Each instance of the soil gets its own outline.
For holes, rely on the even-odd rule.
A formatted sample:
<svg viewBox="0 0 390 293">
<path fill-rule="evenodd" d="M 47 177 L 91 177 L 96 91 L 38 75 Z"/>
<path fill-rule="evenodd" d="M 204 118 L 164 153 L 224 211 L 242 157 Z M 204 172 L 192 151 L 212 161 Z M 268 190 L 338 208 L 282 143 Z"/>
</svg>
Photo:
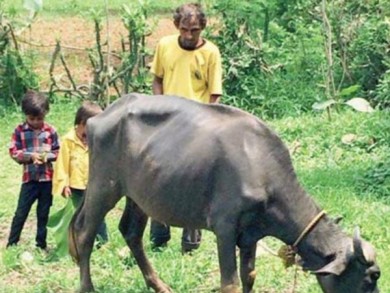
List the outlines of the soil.
<svg viewBox="0 0 390 293">
<path fill-rule="evenodd" d="M 61 44 L 63 53 L 72 75 L 78 84 L 88 84 L 91 80 L 91 66 L 85 49 L 95 47 L 95 35 L 94 24 L 91 19 L 86 19 L 76 16 L 74 17 L 62 17 L 57 19 L 49 18 L 42 18 L 33 23 L 30 29 L 24 31 L 19 38 L 19 44 L 23 50 L 32 50 L 36 55 L 36 61 L 34 65 L 34 69 L 41 78 L 41 89 L 44 90 L 48 85 L 50 80 L 49 73 L 50 64 L 57 39 Z M 108 35 L 112 53 L 121 51 L 121 38 L 127 38 L 127 31 L 122 22 L 119 16 L 109 18 L 108 28 L 109 28 L 107 35 L 107 26 L 105 20 L 103 23 L 103 29 L 101 33 L 102 42 L 106 40 Z M 163 18 L 158 20 L 152 34 L 147 37 L 147 44 L 148 48 L 153 49 L 162 36 L 175 33 L 175 28 L 170 18 Z M 65 70 L 57 59 L 54 73 L 57 79 L 62 80 L 66 83 Z"/>
</svg>

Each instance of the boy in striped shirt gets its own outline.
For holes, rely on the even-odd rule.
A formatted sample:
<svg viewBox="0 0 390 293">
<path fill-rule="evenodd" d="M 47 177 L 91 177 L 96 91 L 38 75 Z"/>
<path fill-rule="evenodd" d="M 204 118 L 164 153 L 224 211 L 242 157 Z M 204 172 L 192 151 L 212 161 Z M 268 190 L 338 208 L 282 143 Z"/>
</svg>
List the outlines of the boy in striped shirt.
<svg viewBox="0 0 390 293">
<path fill-rule="evenodd" d="M 22 183 L 17 206 L 12 222 L 10 234 L 8 240 L 7 247 L 18 244 L 23 227 L 34 202 L 37 201 L 37 225 L 36 246 L 44 250 L 48 247 L 46 242 L 47 232 L 47 224 L 50 208 L 52 204 L 52 185 L 53 169 L 52 162 L 56 160 L 59 149 L 59 144 L 58 135 L 55 129 L 50 125 L 44 121 L 45 117 L 49 110 L 49 103 L 47 98 L 41 93 L 34 91 L 28 91 L 23 98 L 21 107 L 26 119 L 23 123 L 19 124 L 15 129 L 12 135 L 9 151 L 10 156 L 18 163 L 23 165 L 23 170 Z"/>
</svg>

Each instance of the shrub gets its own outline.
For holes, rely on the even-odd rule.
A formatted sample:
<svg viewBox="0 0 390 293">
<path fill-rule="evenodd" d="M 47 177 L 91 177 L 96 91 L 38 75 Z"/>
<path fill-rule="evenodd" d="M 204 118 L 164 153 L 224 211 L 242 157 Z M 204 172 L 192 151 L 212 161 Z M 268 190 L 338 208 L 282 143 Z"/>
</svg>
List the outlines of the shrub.
<svg viewBox="0 0 390 293">
<path fill-rule="evenodd" d="M 13 103 L 19 104 L 23 96 L 27 89 L 38 89 L 38 77 L 32 70 L 31 66 L 29 65 L 30 61 L 27 57 L 22 57 L 20 53 L 16 50 L 10 48 L 0 55 L 0 100 L 3 105 L 9 105 Z"/>
<path fill-rule="evenodd" d="M 32 69 L 32 59 L 28 56 L 23 54 L 18 48 L 18 44 L 14 35 L 14 28 L 11 22 L 7 22 L 2 6 L 3 2 L 0 0 L 0 102 L 4 105 L 9 105 L 13 103 L 19 104 L 23 95 L 27 89 L 38 89 L 38 78 Z"/>
<path fill-rule="evenodd" d="M 357 179 L 358 185 L 358 190 L 360 191 L 372 193 L 379 197 L 388 197 L 390 194 L 390 156 L 385 162 L 381 162 L 367 170 L 365 174 Z"/>
<path fill-rule="evenodd" d="M 208 37 L 212 39 L 220 48 L 223 60 L 224 72 L 225 103 L 236 106 L 263 117 L 278 117 L 297 114 L 307 111 L 323 92 L 322 88 L 317 86 L 323 81 L 321 69 L 325 60 L 322 47 L 323 42 L 319 27 L 305 27 L 305 23 L 301 20 L 297 20 L 294 24 L 294 29 L 288 28 L 277 18 L 280 13 L 277 2 L 266 2 L 259 0 L 255 3 L 244 2 L 239 5 L 233 0 L 216 1 L 214 8 L 220 16 L 214 29 L 216 34 L 209 33 Z"/>
</svg>

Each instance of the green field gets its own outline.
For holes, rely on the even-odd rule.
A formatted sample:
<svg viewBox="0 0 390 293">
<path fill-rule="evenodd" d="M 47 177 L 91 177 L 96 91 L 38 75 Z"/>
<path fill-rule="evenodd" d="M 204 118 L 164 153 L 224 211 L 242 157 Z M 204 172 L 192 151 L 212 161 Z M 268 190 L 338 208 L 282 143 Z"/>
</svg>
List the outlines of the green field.
<svg viewBox="0 0 390 293">
<path fill-rule="evenodd" d="M 388 257 L 390 246 L 390 197 L 381 195 L 380 185 L 370 191 L 363 189 L 359 183 L 363 174 L 385 158 L 389 152 L 388 142 L 380 139 L 389 135 L 389 114 L 382 112 L 365 114 L 347 111 L 333 116 L 333 121 L 329 122 L 325 115 L 305 115 L 299 118 L 288 118 L 269 122 L 291 148 L 299 142 L 293 157 L 300 180 L 321 206 L 333 217 L 341 215 L 345 218 L 340 225 L 350 234 L 356 225 L 361 228 L 362 236 L 376 246 L 382 271 L 380 286 L 383 292 L 390 291 L 390 261 Z M 0 203 L 0 233 L 2 241 L 0 251 L 0 292 L 73 292 L 78 286 L 78 268 L 68 257 L 57 261 L 49 261 L 45 255 L 34 249 L 35 222 L 33 212 L 30 216 L 19 246 L 8 250 L 3 249 L 16 203 L 20 182 L 21 168 L 8 157 L 7 146 L 10 134 L 22 117 L 20 113 L 9 113 L 1 119 L 0 164 L 2 199 Z M 201 248 L 191 256 L 180 254 L 180 229 L 174 229 L 173 236 L 168 247 L 161 252 L 152 252 L 148 240 L 148 229 L 145 238 L 146 250 L 152 262 L 163 279 L 177 292 L 212 292 L 219 286 L 219 277 L 215 238 L 212 233 L 206 232 Z M 131 258 L 117 227 L 124 202 L 120 202 L 116 208 L 107 216 L 111 241 L 100 250 L 93 253 L 92 264 L 92 274 L 98 292 L 147 292 L 141 274 Z M 295 268 L 291 268 L 286 271 L 278 258 L 269 253 L 258 255 L 256 268 L 258 277 L 255 284 L 256 292 L 289 292 L 294 283 Z M 71 125 L 76 104 L 58 102 L 53 105 L 47 120 L 58 128 L 59 134 L 64 134 Z M 320 292 L 313 276 L 298 269 L 296 292 L 308 293 Z M 356 141 L 349 145 L 342 143 L 342 136 L 351 132 L 357 136 Z M 273 239 L 266 239 L 265 243 L 271 251 L 276 251 L 281 243 Z M 52 211 L 59 209 L 65 203 L 62 198 L 56 197 Z M 379 139 L 374 147 L 371 143 L 370 138 Z M 53 248 L 54 242 L 49 233 L 49 245 Z M 25 257 L 25 252 L 32 253 L 32 259 Z"/>
<path fill-rule="evenodd" d="M 64 1 L 58 0 L 50 0 L 48 1 L 43 1 L 43 8 L 41 12 L 48 15 L 71 15 L 84 13 L 90 9 L 106 11 L 106 1 L 101 0 L 97 1 L 89 0 L 82 1 L 78 0 L 68 0 Z M 141 2 L 143 3 L 147 3 L 151 11 L 162 13 L 170 13 L 176 7 L 181 4 L 188 2 L 189 1 L 177 0 L 149 1 L 143 1 L 133 0 L 129 1 L 119 0 L 107 0 L 107 7 L 110 12 L 117 13 L 121 11 L 123 5 L 136 5 Z M 3 0 L 4 9 L 16 14 L 25 12 L 26 10 L 23 5 L 23 1 L 19 0 L 17 1 Z M 211 1 L 203 1 L 207 3 Z"/>
</svg>

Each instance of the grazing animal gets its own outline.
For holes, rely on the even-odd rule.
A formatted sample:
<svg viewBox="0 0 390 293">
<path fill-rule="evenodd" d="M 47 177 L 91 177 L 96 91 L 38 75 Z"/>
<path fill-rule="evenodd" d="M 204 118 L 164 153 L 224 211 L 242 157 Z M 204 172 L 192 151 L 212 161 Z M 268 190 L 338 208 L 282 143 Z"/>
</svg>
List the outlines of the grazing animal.
<svg viewBox="0 0 390 293">
<path fill-rule="evenodd" d="M 145 255 L 142 239 L 148 216 L 174 226 L 211 230 L 216 234 L 221 278 L 221 292 L 227 293 L 240 292 L 235 253 L 237 245 L 240 250 L 240 275 L 243 293 L 254 292 L 256 242 L 266 236 L 274 236 L 289 245 L 295 244 L 294 250 L 300 255 L 303 267 L 315 274 L 323 291 L 330 293 L 378 293 L 377 280 L 380 275 L 373 247 L 358 236 L 352 238 L 343 233 L 334 221 L 325 215 L 299 184 L 287 149 L 277 135 L 257 118 L 236 108 L 220 105 L 207 105 L 172 96 L 149 96 L 131 93 L 117 100 L 102 113 L 88 121 L 88 141 L 90 149 L 90 175 L 84 203 L 75 214 L 69 227 L 70 253 L 80 267 L 81 292 L 93 291 L 90 269 L 90 256 L 97 229 L 107 212 L 125 195 L 126 205 L 119 227 L 143 275 L 147 285 L 160 293 L 172 292 L 170 288 L 158 277 Z"/>
</svg>

